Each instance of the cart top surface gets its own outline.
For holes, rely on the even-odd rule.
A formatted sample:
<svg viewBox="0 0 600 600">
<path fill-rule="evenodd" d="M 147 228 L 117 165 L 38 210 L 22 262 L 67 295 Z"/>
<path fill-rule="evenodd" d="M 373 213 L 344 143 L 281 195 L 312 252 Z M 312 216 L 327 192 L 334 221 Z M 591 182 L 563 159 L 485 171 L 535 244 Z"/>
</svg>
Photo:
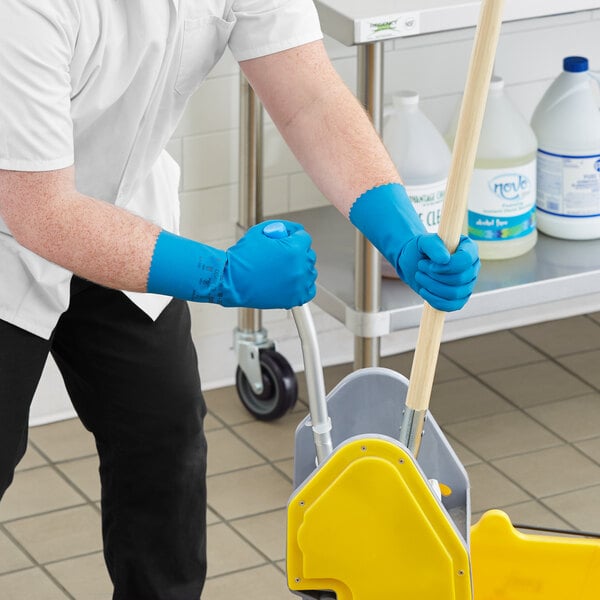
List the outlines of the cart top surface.
<svg viewBox="0 0 600 600">
<path fill-rule="evenodd" d="M 351 45 L 462 28 L 476 25 L 481 4 L 479 0 L 315 0 L 319 12 L 323 31 L 330 36 L 347 45 Z M 600 8 L 600 0 L 505 0 L 504 20 L 509 21 L 540 17 Z"/>
</svg>

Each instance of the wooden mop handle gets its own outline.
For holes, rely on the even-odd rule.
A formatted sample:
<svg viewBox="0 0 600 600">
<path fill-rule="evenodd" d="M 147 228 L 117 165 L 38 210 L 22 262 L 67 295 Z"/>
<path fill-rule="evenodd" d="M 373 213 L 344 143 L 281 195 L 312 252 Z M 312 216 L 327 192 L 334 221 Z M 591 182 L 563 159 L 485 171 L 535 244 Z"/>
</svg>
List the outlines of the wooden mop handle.
<svg viewBox="0 0 600 600">
<path fill-rule="evenodd" d="M 480 12 L 456 134 L 452 159 L 438 234 L 451 252 L 455 251 L 460 239 L 481 128 L 485 111 L 485 107 L 502 20 L 504 0 L 483 0 Z M 443 329 L 445 313 L 437 310 L 425 303 L 421 320 L 406 403 L 407 407 L 419 411 L 427 410 L 429 403 Z"/>
</svg>

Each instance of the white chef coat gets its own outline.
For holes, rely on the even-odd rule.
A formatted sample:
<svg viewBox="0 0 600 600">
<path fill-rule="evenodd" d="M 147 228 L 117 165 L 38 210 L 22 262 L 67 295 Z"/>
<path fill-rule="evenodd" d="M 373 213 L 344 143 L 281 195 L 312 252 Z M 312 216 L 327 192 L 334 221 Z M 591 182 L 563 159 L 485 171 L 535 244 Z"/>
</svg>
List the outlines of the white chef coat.
<svg viewBox="0 0 600 600">
<path fill-rule="evenodd" d="M 221 56 L 228 45 L 237 61 L 266 55 L 322 38 L 313 0 L 0 0 L 0 169 L 27 171 L 47 171 L 75 165 L 77 189 L 82 193 L 115 204 L 151 220 L 169 231 L 179 232 L 178 166 L 164 151 L 189 98 Z M 60 316 L 68 306 L 71 273 L 18 245 L 0 218 L 0 318 L 48 339 Z M 151 318 L 156 318 L 170 299 L 163 296 L 127 293 Z"/>
</svg>

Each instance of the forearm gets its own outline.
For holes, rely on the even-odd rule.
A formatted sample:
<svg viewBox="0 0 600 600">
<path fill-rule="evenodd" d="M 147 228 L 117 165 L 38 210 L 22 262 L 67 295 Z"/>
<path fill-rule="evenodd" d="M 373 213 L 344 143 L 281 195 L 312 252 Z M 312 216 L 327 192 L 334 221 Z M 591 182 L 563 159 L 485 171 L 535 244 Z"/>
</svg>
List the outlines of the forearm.
<svg viewBox="0 0 600 600">
<path fill-rule="evenodd" d="M 198 302 L 206 302 L 229 306 L 264 309 L 275 308 L 289 308 L 308 302 L 316 293 L 315 254 L 311 247 L 311 238 L 301 225 L 286 221 L 276 222 L 277 235 L 273 235 L 270 223 L 256 224 L 234 245 L 225 251 L 163 231 L 157 226 L 120 208 L 79 194 L 74 185 L 73 168 L 51 172 L 31 173 L 0 171 L 0 214 L 16 240 L 24 247 L 88 280 L 110 288 L 142 292 L 146 291 Z"/>
<path fill-rule="evenodd" d="M 471 293 L 480 266 L 475 245 L 466 238 L 452 257 L 439 237 L 427 234 L 403 186 L 399 175 L 381 140 L 363 109 L 333 69 L 321 42 L 314 42 L 294 49 L 242 63 L 242 69 L 268 111 L 279 130 L 307 173 L 329 201 L 333 204 L 371 241 L 396 269 L 399 275 L 418 293 L 439 310 L 456 310 L 462 307 Z"/>
<path fill-rule="evenodd" d="M 112 205 L 80 194 L 74 189 L 72 168 L 51 173 L 19 173 L 3 172 L 0 182 L 1 213 L 15 239 L 22 245 L 40 256 L 65 268 L 86 279 L 107 287 L 136 291 L 145 291 L 154 247 L 160 231 L 159 227 L 139 217 Z"/>
<path fill-rule="evenodd" d="M 320 190 L 343 214 L 347 215 L 357 197 L 372 187 L 401 180 L 396 169 L 365 111 L 332 67 L 321 41 L 287 51 L 242 63 L 242 69 L 264 104 L 277 127 L 305 170 Z"/>
</svg>

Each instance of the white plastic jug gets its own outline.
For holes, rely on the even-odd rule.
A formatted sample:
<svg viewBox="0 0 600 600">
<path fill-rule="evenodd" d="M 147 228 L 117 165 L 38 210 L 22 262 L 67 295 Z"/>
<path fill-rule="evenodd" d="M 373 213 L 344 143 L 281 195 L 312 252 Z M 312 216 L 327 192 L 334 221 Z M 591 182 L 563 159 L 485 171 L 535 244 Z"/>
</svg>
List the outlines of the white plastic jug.
<svg viewBox="0 0 600 600">
<path fill-rule="evenodd" d="M 547 90 L 537 106 L 531 122 L 538 139 L 538 175 L 537 216 L 539 230 L 552 236 L 565 239 L 589 239 L 600 238 L 600 111 L 593 76 L 589 71 L 588 61 L 585 57 L 571 56 L 563 60 L 563 71 Z"/>
<path fill-rule="evenodd" d="M 403 91 L 394 95 L 392 109 L 384 121 L 383 140 L 392 159 L 401 176 L 409 197 L 427 231 L 431 233 L 437 232 L 441 214 L 451 159 L 451 154 L 443 137 L 430 120 L 419 107 L 419 93 L 412 91 Z M 395 276 L 395 270 L 384 260 L 382 267 L 383 276 L 391 277 Z"/>
<path fill-rule="evenodd" d="M 498 76 L 492 76 L 469 194 L 465 230 L 477 244 L 481 259 L 507 259 L 525 254 L 535 245 L 537 238 L 535 219 L 536 184 L 536 159 L 537 141 L 532 129 L 526 120 L 510 100 L 505 91 L 504 80 Z M 457 115 L 450 129 L 448 136 L 451 145 L 456 132 Z"/>
</svg>

